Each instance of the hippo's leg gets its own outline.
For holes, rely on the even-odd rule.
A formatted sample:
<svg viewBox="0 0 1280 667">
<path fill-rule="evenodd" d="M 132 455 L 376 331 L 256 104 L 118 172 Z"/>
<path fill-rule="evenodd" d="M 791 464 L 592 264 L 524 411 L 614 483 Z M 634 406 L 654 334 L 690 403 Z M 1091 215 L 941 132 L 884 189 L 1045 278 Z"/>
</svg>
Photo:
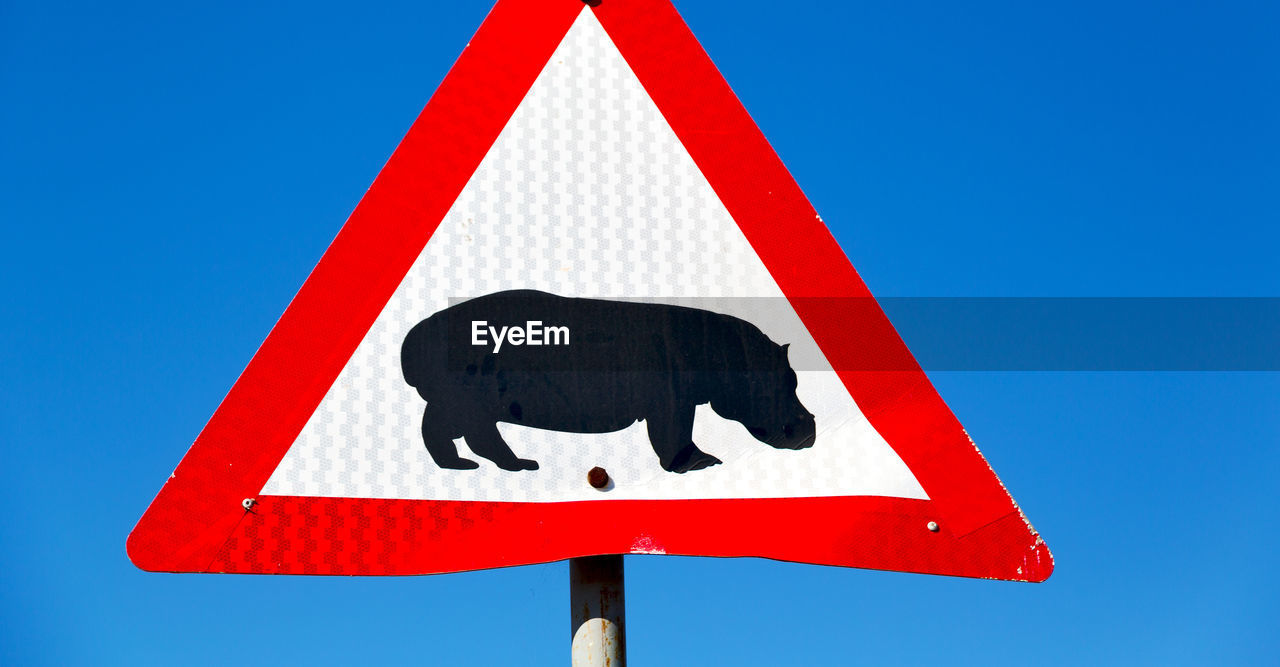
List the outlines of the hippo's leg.
<svg viewBox="0 0 1280 667">
<path fill-rule="evenodd" d="M 464 439 L 473 452 L 495 463 L 499 468 L 510 471 L 531 470 L 536 470 L 540 467 L 537 462 L 533 460 L 518 458 L 503 439 L 500 434 L 495 423 L 490 422 L 483 424 L 472 424 L 464 434 Z"/>
<path fill-rule="evenodd" d="M 699 449 L 692 441 L 692 436 L 695 406 L 679 407 L 674 414 L 664 415 L 651 415 L 646 419 L 648 432 L 652 446 L 659 457 L 660 465 L 669 472 L 682 473 L 692 470 L 697 470 L 721 463 L 720 459 Z"/>
<path fill-rule="evenodd" d="M 437 403 L 431 403 L 425 408 L 422 424 L 422 433 L 425 446 L 432 458 L 439 467 L 447 469 L 469 470 L 479 468 L 479 463 L 460 457 L 452 439 L 461 435 L 453 422 L 450 413 Z"/>
</svg>

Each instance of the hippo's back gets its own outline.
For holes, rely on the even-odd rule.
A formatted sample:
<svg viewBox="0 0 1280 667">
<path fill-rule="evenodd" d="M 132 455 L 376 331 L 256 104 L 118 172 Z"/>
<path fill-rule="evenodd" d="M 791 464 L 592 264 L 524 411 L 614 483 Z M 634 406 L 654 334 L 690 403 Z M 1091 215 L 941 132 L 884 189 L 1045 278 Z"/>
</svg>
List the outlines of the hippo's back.
<svg viewBox="0 0 1280 667">
<path fill-rule="evenodd" d="M 531 290 L 510 290 L 477 297 L 451 306 L 423 320 L 406 335 L 402 348 L 402 368 L 406 381 L 426 397 L 434 386 L 456 387 L 474 385 L 484 377 L 502 372 L 504 376 L 572 373 L 597 384 L 616 374 L 615 382 L 626 382 L 631 373 L 669 375 L 674 372 L 739 370 L 755 356 L 753 348 L 777 348 L 756 326 L 734 317 L 700 309 L 664 304 L 567 297 Z M 519 341 L 509 338 L 513 329 L 520 329 Z"/>
</svg>

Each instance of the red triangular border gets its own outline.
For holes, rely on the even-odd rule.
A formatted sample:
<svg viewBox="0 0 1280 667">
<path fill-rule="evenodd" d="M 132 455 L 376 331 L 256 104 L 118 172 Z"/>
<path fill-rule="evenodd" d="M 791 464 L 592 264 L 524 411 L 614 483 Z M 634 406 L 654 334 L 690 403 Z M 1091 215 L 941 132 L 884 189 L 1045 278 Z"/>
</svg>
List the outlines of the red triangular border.
<svg viewBox="0 0 1280 667">
<path fill-rule="evenodd" d="M 152 571 L 388 575 L 435 573 L 544 562 L 592 554 L 639 553 L 761 557 L 832 565 L 1041 582 L 1054 568 L 1050 553 L 928 381 L 828 230 L 668 0 L 604 0 L 589 8 L 580 0 L 499 0 L 368 192 L 128 539 L 128 555 L 139 568 Z M 259 496 L 267 481 L 581 11 L 593 11 L 835 368 L 843 380 L 865 415 L 913 472 L 931 500 L 871 497 L 522 503 L 459 502 Z"/>
</svg>

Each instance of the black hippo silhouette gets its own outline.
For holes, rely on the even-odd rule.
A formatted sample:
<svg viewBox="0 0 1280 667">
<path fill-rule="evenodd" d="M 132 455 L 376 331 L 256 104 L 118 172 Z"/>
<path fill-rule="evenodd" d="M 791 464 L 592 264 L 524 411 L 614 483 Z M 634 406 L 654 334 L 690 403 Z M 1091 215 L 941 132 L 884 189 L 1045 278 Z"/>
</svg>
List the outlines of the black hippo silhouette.
<svg viewBox="0 0 1280 667">
<path fill-rule="evenodd" d="M 459 456 L 453 440 L 461 437 L 474 453 L 509 471 L 538 469 L 538 462 L 517 457 L 497 431 L 498 422 L 571 433 L 603 433 L 621 430 L 641 420 L 646 422 L 649 439 L 663 469 L 677 474 L 718 464 L 722 461 L 698 448 L 692 440 L 695 406 L 708 403 L 719 416 L 739 422 L 757 439 L 776 448 L 800 449 L 812 446 L 816 438 L 815 420 L 796 397 L 797 377 L 787 358 L 788 345 L 777 345 L 748 321 L 705 310 L 671 305 L 563 297 L 537 291 L 523 290 L 494 293 L 458 303 L 418 323 L 405 337 L 400 354 L 404 378 L 427 402 L 422 421 L 423 444 L 437 465 L 450 469 L 475 469 L 479 464 Z"/>
</svg>

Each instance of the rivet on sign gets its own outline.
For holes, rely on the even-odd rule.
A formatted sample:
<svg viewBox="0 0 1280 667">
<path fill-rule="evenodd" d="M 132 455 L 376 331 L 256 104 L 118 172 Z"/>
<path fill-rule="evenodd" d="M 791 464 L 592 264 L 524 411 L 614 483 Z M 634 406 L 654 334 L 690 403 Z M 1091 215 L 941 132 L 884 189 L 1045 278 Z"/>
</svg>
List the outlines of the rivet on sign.
<svg viewBox="0 0 1280 667">
<path fill-rule="evenodd" d="M 938 532 L 940 528 L 938 523 L 934 521 L 929 521 L 927 524 L 927 529 L 932 532 Z"/>
<path fill-rule="evenodd" d="M 588 483 L 594 488 L 599 489 L 603 489 L 609 484 L 609 476 L 606 470 L 600 467 L 593 467 L 588 473 Z"/>
<path fill-rule="evenodd" d="M 256 500 L 252 498 L 247 498 L 242 501 L 242 505 L 246 511 L 250 511 L 255 504 L 256 504 Z"/>
</svg>

